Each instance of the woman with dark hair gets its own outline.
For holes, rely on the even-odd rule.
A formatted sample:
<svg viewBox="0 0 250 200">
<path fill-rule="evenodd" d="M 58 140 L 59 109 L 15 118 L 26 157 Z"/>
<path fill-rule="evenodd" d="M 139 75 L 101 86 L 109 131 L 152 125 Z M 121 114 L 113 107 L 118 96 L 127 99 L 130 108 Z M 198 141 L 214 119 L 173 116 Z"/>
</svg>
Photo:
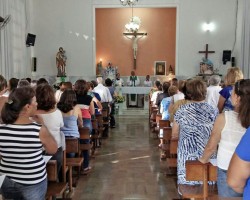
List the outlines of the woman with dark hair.
<svg viewBox="0 0 250 200">
<path fill-rule="evenodd" d="M 163 82 L 162 87 L 163 92 L 157 95 L 156 101 L 156 105 L 160 108 L 160 105 L 163 98 L 169 97 L 168 90 L 171 84 L 169 83 L 171 82 Z"/>
<path fill-rule="evenodd" d="M 155 89 L 156 89 L 152 94 L 150 101 L 152 101 L 152 105 L 155 106 L 156 104 L 156 100 L 158 95 L 162 93 L 162 86 L 161 82 L 157 80 L 156 82 L 155 80 Z"/>
<path fill-rule="evenodd" d="M 50 85 L 46 84 L 41 84 L 37 86 L 36 91 L 36 96 L 38 105 L 37 106 L 37 115 L 39 115 L 43 120 L 45 125 L 48 129 L 56 141 L 58 148 L 57 152 L 53 155 L 52 160 L 57 160 L 57 170 L 59 179 L 60 181 L 62 177 L 61 173 L 61 170 L 63 158 L 63 150 L 65 147 L 65 137 L 63 133 L 62 134 L 60 130 L 63 125 L 64 125 L 62 115 L 60 111 L 56 108 L 56 103 L 53 89 Z"/>
<path fill-rule="evenodd" d="M 16 88 L 17 88 L 17 87 L 19 80 L 20 79 L 12 78 L 9 80 L 9 92 L 10 92 Z"/>
<path fill-rule="evenodd" d="M 46 165 L 42 155 L 44 147 L 47 152 L 51 154 L 55 153 L 57 149 L 57 145 L 54 139 L 44 125 L 40 125 L 30 119 L 36 114 L 37 104 L 34 90 L 30 87 L 22 87 L 16 89 L 10 94 L 8 99 L 3 108 L 1 113 L 4 124 L 0 126 L 0 152 L 1 156 L 0 167 L 0 173 L 6 175 L 1 189 L 1 193 L 4 199 L 21 199 L 28 200 L 32 199 L 41 200 L 45 199 L 47 188 L 47 180 Z M 34 117 L 36 121 L 43 124 L 42 118 Z"/>
<path fill-rule="evenodd" d="M 92 96 L 93 97 L 95 112 L 95 114 L 100 114 L 102 110 L 102 105 L 100 101 L 101 101 L 101 98 L 99 94 L 95 92 L 93 92 L 94 86 L 95 85 L 91 82 L 93 81 L 89 82 L 86 83 L 89 85 L 88 95 Z"/>
<path fill-rule="evenodd" d="M 199 158 L 203 153 L 206 144 L 210 136 L 213 125 L 218 113 L 218 111 L 209 104 L 205 102 L 206 92 L 206 87 L 205 83 L 200 80 L 197 79 L 188 81 L 186 85 L 187 93 L 191 100 L 191 103 L 187 104 L 181 106 L 174 116 L 174 119 L 172 131 L 172 138 L 179 138 L 178 144 L 177 159 L 177 168 L 178 184 L 195 184 L 198 182 L 192 181 L 186 181 L 186 175 L 185 164 L 186 160 L 194 160 Z"/>
<path fill-rule="evenodd" d="M 83 119 L 83 126 L 89 128 L 89 132 L 90 134 L 92 133 L 92 129 L 91 116 L 95 114 L 94 104 L 93 97 L 92 97 L 89 95 L 88 94 L 89 86 L 85 80 L 80 79 L 78 80 L 77 80 L 74 86 L 75 92 L 76 92 L 77 102 L 81 110 Z M 84 160 L 83 165 L 83 169 L 84 173 L 87 173 L 91 168 L 89 165 L 89 152 L 88 150 L 84 150 L 83 153 Z M 81 143 L 85 144 L 89 144 L 91 142 L 88 140 L 80 140 Z"/>
<path fill-rule="evenodd" d="M 0 110 L 1 112 L 2 108 L 7 100 L 8 99 L 6 95 L 4 95 L 8 89 L 7 86 L 7 82 L 5 78 L 1 75 L 0 76 Z M 0 114 L 0 124 L 2 123 L 1 116 Z"/>
<path fill-rule="evenodd" d="M 246 130 L 241 124 L 239 120 L 239 108 L 241 107 L 242 101 L 244 98 L 244 91 L 246 91 L 246 88 L 250 86 L 250 81 L 249 84 L 242 84 L 238 87 L 233 86 L 231 97 L 232 103 L 234 110 L 226 111 L 220 114 L 217 118 L 214 125 L 211 136 L 205 149 L 203 155 L 199 160 L 203 163 L 209 162 L 210 157 L 217 151 L 217 179 L 218 192 L 219 196 L 226 197 L 238 197 L 242 196 L 242 195 L 233 191 L 227 184 L 226 180 L 227 176 L 227 172 L 229 165 L 230 161 L 235 150 Z M 236 82 L 236 86 L 238 86 L 238 82 Z M 216 149 L 219 144 L 218 151 Z"/>
<path fill-rule="evenodd" d="M 227 176 L 227 183 L 235 192 L 239 193 L 243 193 L 243 200 L 249 200 L 250 198 L 250 150 L 249 146 L 250 142 L 250 89 L 250 79 L 241 80 L 235 83 L 235 88 L 236 94 L 239 95 L 240 100 L 239 113 L 238 118 L 242 126 L 247 129 L 236 149 L 231 160 L 228 171 Z"/>
<path fill-rule="evenodd" d="M 83 126 L 82 115 L 80 107 L 77 105 L 77 101 L 75 92 L 71 89 L 66 89 L 62 94 L 60 99 L 57 105 L 57 107 L 62 113 L 64 125 L 61 129 L 61 130 L 64 134 L 66 138 L 79 138 L 79 132 L 78 127 L 82 127 Z M 75 156 L 71 154 L 70 156 L 73 157 Z"/>
</svg>

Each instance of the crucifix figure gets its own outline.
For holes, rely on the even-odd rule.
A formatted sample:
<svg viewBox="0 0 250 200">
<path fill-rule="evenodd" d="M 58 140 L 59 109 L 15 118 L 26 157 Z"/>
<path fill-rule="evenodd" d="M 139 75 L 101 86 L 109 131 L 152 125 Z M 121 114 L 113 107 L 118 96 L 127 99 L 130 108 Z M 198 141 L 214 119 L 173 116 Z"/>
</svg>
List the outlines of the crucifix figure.
<svg viewBox="0 0 250 200">
<path fill-rule="evenodd" d="M 144 35 L 147 35 L 147 33 L 140 33 L 135 32 L 131 33 L 123 33 L 123 35 L 128 36 L 133 36 L 133 37 L 129 39 L 133 40 L 132 48 L 133 50 L 134 66 L 134 69 L 136 69 L 136 62 L 138 51 L 138 39 L 142 38 Z M 141 37 L 138 37 L 139 36 Z"/>
<path fill-rule="evenodd" d="M 208 59 L 208 53 L 215 53 L 215 51 L 208 51 L 208 44 L 206 44 L 206 50 L 204 51 L 199 51 L 199 53 L 205 53 L 205 58 Z"/>
</svg>

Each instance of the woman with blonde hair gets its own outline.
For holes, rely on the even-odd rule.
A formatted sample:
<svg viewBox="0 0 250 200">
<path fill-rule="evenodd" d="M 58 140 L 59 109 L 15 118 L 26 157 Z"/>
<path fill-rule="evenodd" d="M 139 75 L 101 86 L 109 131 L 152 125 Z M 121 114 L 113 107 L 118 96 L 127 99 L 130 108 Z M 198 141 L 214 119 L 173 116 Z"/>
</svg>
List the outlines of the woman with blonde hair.
<svg viewBox="0 0 250 200">
<path fill-rule="evenodd" d="M 238 80 L 243 79 L 243 74 L 241 70 L 237 67 L 232 67 L 230 68 L 229 68 L 226 75 L 224 79 L 225 85 L 225 87 L 219 92 L 220 94 L 218 105 L 218 108 L 220 113 L 226 110 L 233 110 L 233 107 L 231 97 L 233 86 Z"/>
</svg>

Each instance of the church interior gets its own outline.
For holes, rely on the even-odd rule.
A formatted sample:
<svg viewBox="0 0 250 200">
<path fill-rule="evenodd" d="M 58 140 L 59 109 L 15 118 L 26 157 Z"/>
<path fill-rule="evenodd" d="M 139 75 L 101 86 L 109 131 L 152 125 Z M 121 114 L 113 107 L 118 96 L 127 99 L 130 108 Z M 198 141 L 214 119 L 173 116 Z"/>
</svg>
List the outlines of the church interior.
<svg viewBox="0 0 250 200">
<path fill-rule="evenodd" d="M 173 78 L 180 80 L 196 78 L 205 82 L 213 75 L 218 75 L 223 80 L 229 68 L 238 67 L 242 72 L 245 79 L 250 78 L 250 0 L 244 0 L 104 0 L 0 0 L 0 74 L 8 80 L 14 77 L 20 79 L 29 77 L 33 81 L 44 77 L 53 87 L 61 82 L 70 82 L 74 85 L 77 80 L 82 79 L 89 81 L 94 80 L 98 77 L 109 78 L 114 81 L 118 72 L 123 82 L 116 85 L 118 93 L 122 99 L 115 104 L 115 111 L 116 125 L 108 130 L 108 136 L 103 138 L 94 138 L 93 149 L 91 149 L 90 162 L 92 169 L 89 173 L 81 174 L 75 165 L 69 167 L 72 178 L 66 178 L 67 185 L 62 192 L 53 195 L 54 199 L 93 200 L 159 200 L 182 199 L 177 183 L 176 164 L 176 152 L 171 152 L 176 144 L 167 136 L 170 125 L 159 127 L 161 115 L 150 105 L 151 89 L 157 80 L 161 82 L 167 81 L 171 82 Z M 212 188 L 212 193 L 216 195 L 211 197 L 211 191 L 205 191 L 205 186 L 198 190 L 201 194 L 198 198 L 203 199 L 208 198 L 208 192 L 212 199 L 227 199 L 236 200 L 242 198 L 219 198 L 217 189 Z M 162 139 L 164 144 L 159 146 L 159 131 L 161 127 L 164 132 Z M 104 123 L 101 132 L 97 126 L 96 132 L 102 133 L 105 126 L 111 122 L 103 119 L 100 123 Z M 152 83 L 149 87 L 145 87 L 145 83 L 148 74 Z M 210 164 L 200 170 L 213 170 Z M 193 199 L 184 188 L 185 197 Z M 133 80 L 132 71 L 137 78 Z M 59 69 L 59 64 L 65 68 Z M 198 181 L 205 181 L 201 177 Z M 95 144 L 97 140 L 101 145 Z"/>
</svg>

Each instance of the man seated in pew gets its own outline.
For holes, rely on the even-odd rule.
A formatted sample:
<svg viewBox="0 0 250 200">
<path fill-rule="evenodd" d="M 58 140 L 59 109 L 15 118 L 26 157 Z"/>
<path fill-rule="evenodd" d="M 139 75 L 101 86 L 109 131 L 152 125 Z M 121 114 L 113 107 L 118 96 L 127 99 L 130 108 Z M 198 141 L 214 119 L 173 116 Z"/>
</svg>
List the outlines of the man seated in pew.
<svg viewBox="0 0 250 200">
<path fill-rule="evenodd" d="M 0 126 L 0 147 L 1 149 L 0 154 L 2 158 L 0 162 L 0 173 L 6 175 L 1 188 L 1 193 L 4 199 L 18 199 L 29 200 L 33 199 L 40 200 L 44 200 L 47 189 L 47 180 L 46 165 L 42 155 L 44 148 L 47 153 L 52 154 L 56 153 L 57 149 L 57 144 L 55 140 L 44 125 L 42 118 L 35 115 L 37 104 L 34 90 L 29 86 L 15 89 L 10 95 L 2 110 L 1 114 L 4 125 Z"/>
<path fill-rule="evenodd" d="M 238 119 L 243 113 L 241 112 L 245 112 L 243 106 L 250 105 L 249 100 L 247 97 L 248 94 L 246 92 L 250 85 L 250 81 L 242 81 L 238 81 L 233 88 L 231 97 L 232 101 L 232 105 L 234 106 L 234 111 L 226 111 L 218 116 L 215 122 L 212 132 L 211 136 L 205 148 L 203 155 L 199 160 L 203 163 L 207 163 L 212 155 L 217 152 L 217 146 L 219 145 L 217 156 L 217 168 L 218 166 L 217 175 L 217 180 L 218 192 L 219 196 L 226 197 L 241 197 L 242 195 L 234 191 L 228 186 L 226 181 L 227 177 L 227 172 L 229 165 L 230 161 L 235 150 L 246 130 L 246 128 L 242 127 L 241 123 Z"/>
<path fill-rule="evenodd" d="M 186 181 L 186 175 L 185 164 L 186 160 L 195 160 L 201 157 L 203 153 L 206 144 L 210 136 L 213 125 L 216 118 L 218 114 L 218 110 L 214 109 L 212 106 L 205 102 L 206 92 L 206 87 L 205 83 L 200 80 L 195 79 L 187 82 L 186 86 L 187 90 L 187 94 L 191 99 L 191 103 L 183 105 L 179 109 L 175 114 L 174 119 L 172 130 L 172 138 L 179 138 L 178 144 L 177 161 L 177 168 L 178 184 L 198 184 L 194 181 Z"/>
</svg>

